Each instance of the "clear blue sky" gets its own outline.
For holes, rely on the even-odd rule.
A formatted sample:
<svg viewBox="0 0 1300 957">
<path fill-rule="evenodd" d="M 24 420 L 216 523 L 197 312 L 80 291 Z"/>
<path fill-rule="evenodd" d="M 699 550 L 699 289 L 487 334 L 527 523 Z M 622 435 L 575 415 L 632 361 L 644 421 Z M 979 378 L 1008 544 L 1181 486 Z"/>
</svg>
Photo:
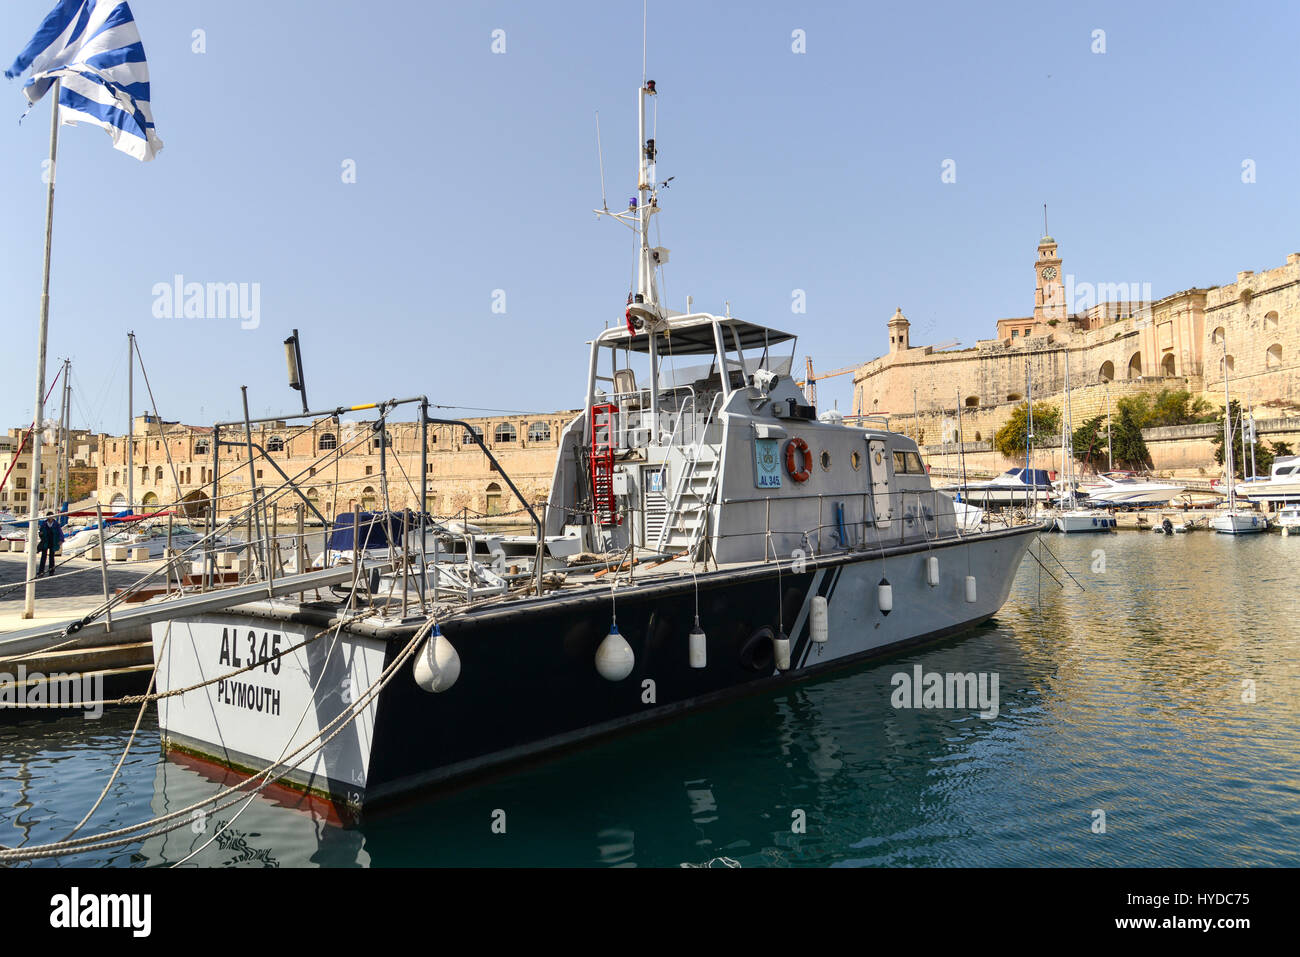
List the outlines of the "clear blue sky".
<svg viewBox="0 0 1300 957">
<path fill-rule="evenodd" d="M 632 265 L 627 231 L 590 213 L 600 197 L 593 112 L 600 110 L 610 206 L 625 204 L 635 181 L 635 91 L 641 76 L 641 2 L 293 2 L 284 0 L 131 0 L 151 67 L 154 114 L 166 149 L 149 165 L 116 152 L 98 128 L 62 128 L 51 296 L 50 368 L 70 354 L 81 392 L 73 424 L 120 432 L 126 416 L 124 335 L 136 331 L 163 415 L 198 424 L 238 414 L 240 384 L 248 385 L 254 415 L 298 406 L 286 382 L 281 341 L 294 326 L 302 331 L 314 408 L 427 392 L 435 403 L 542 411 L 581 403 L 588 336 L 621 317 Z M 652 1 L 649 18 L 649 75 L 659 85 L 659 177 L 676 176 L 657 219 L 672 258 L 665 280 L 671 306 L 722 310 L 800 333 L 799 350 L 824 370 L 868 360 L 887 349 L 885 323 L 897 305 L 913 320 L 913 344 L 992 337 L 994 320 L 1032 310 L 1032 263 L 1045 201 L 1067 271 L 1089 282 L 1150 282 L 1155 295 L 1232 281 L 1238 269 L 1275 267 L 1300 248 L 1300 127 L 1295 116 L 1299 8 L 1295 3 L 891 4 Z M 0 83 L 0 311 L 4 332 L 0 406 L 6 426 L 27 422 L 32 408 L 49 111 L 43 102 L 22 125 L 19 83 Z M 260 283 L 260 328 L 242 331 L 237 320 L 155 319 L 152 288 L 180 273 L 189 281 Z M 6 66 L 28 40 L 54 0 L 8 0 L 0 10 L 0 58 Z M 822 404 L 850 405 L 848 376 L 823 383 Z M 807 315 L 791 315 L 793 289 L 806 290 Z M 493 289 L 506 291 L 507 314 L 491 313 Z M 791 53 L 792 30 L 806 31 L 806 54 Z M 957 183 L 941 183 L 943 160 L 956 160 Z M 206 54 L 191 52 L 194 29 L 206 30 Z M 491 32 L 505 30 L 506 54 L 493 55 Z M 1091 53 L 1093 30 L 1105 29 L 1106 53 Z M 356 161 L 357 183 L 342 183 L 342 163 Z M 1257 182 L 1242 184 L 1244 159 L 1255 161 Z"/>
</svg>

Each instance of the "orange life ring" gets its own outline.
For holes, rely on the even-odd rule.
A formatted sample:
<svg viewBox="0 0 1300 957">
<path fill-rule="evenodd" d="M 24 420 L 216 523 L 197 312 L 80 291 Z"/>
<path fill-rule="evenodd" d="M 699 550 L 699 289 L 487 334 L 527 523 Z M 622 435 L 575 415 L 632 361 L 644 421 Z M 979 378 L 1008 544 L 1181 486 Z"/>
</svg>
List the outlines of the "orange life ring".
<svg viewBox="0 0 1300 957">
<path fill-rule="evenodd" d="M 796 483 L 801 483 L 807 480 L 811 473 L 812 457 L 807 442 L 798 436 L 787 441 L 785 463 L 787 472 Z M 800 454 L 800 465 L 796 468 L 796 453 Z"/>
</svg>

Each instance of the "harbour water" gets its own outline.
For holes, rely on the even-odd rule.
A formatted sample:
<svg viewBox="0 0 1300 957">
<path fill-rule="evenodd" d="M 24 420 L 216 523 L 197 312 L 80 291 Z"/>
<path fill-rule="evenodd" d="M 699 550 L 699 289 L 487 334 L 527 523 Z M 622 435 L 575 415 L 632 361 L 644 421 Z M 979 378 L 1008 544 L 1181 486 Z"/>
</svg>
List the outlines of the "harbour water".
<svg viewBox="0 0 1300 957">
<path fill-rule="evenodd" d="M 1008 602 L 994 621 L 967 636 L 613 740 L 452 792 L 372 814 L 359 828 L 341 828 L 316 815 L 260 797 L 135 845 L 39 863 L 152 867 L 176 863 L 206 844 L 187 864 L 213 866 L 669 866 L 1210 866 L 1300 864 L 1295 835 L 1300 813 L 1300 540 L 1273 535 L 1234 540 L 1206 532 L 1174 536 L 1129 532 L 1104 536 L 1046 536 L 1041 565 L 1027 557 Z M 117 710 L 94 722 L 77 717 L 0 724 L 0 845 L 39 844 L 64 838 L 95 801 L 130 734 L 135 711 Z M 151 707 L 119 776 L 83 836 L 184 807 L 221 787 L 198 771 L 161 758 L 155 712 Z M 997 717 L 981 718 L 975 708 L 895 709 L 895 674 L 910 678 L 917 664 L 926 672 L 997 675 Z"/>
</svg>

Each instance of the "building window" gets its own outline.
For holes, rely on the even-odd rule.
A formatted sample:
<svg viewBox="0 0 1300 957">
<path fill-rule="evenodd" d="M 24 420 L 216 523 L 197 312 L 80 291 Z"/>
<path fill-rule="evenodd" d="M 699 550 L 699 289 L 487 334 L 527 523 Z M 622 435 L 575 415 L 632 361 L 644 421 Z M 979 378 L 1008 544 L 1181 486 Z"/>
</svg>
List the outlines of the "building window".
<svg viewBox="0 0 1300 957">
<path fill-rule="evenodd" d="M 462 436 L 462 445 L 470 445 L 475 444 L 475 440 L 473 436 L 477 436 L 482 437 L 483 433 L 482 429 L 475 426 L 471 426 L 470 431 L 466 431 Z"/>
<path fill-rule="evenodd" d="M 1277 328 L 1279 319 L 1277 311 L 1269 311 L 1264 318 L 1264 325 L 1266 330 L 1273 330 Z"/>
<path fill-rule="evenodd" d="M 1270 369 L 1279 368 L 1282 364 L 1282 346 L 1279 344 L 1274 344 L 1267 349 L 1266 356 L 1266 367 Z"/>
<path fill-rule="evenodd" d="M 964 403 L 966 407 L 978 407 L 979 403 L 979 399 L 978 396 L 968 396 Z"/>
<path fill-rule="evenodd" d="M 499 423 L 494 430 L 494 442 L 510 443 L 517 441 L 517 432 L 513 425 L 509 423 Z"/>
<path fill-rule="evenodd" d="M 490 515 L 500 514 L 502 508 L 502 498 L 500 486 L 496 483 L 491 483 L 487 486 L 486 495 L 486 513 Z"/>
<path fill-rule="evenodd" d="M 534 422 L 529 426 L 527 437 L 529 442 L 548 442 L 551 438 L 551 428 L 549 422 Z"/>
<path fill-rule="evenodd" d="M 160 484 L 163 480 L 163 470 L 161 466 L 157 466 L 155 470 L 155 482 Z"/>
<path fill-rule="evenodd" d="M 376 433 L 372 441 L 372 448 L 377 449 L 384 447 L 392 448 L 392 440 L 390 435 L 385 431 Z"/>
<path fill-rule="evenodd" d="M 209 445 L 207 439 L 200 439 L 195 442 L 194 453 L 197 456 L 204 456 L 209 454 Z"/>
<path fill-rule="evenodd" d="M 1019 337 L 1019 329 L 1012 329 L 1011 334 L 1012 338 L 1016 338 Z"/>
<path fill-rule="evenodd" d="M 336 449 L 337 444 L 336 436 L 331 433 L 322 433 L 318 442 L 318 449 L 321 451 Z"/>
<path fill-rule="evenodd" d="M 272 436 L 267 443 L 267 452 L 284 452 L 284 440 L 279 436 Z"/>
</svg>

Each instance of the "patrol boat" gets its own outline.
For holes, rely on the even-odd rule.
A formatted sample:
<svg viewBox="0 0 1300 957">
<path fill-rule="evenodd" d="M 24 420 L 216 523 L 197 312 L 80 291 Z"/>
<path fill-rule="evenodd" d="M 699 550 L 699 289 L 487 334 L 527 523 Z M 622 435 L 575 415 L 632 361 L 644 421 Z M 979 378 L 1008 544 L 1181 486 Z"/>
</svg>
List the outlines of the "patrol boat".
<svg viewBox="0 0 1300 957">
<path fill-rule="evenodd" d="M 589 343 L 583 410 L 562 433 L 549 497 L 537 521 L 538 538 L 569 535 L 583 544 L 563 571 L 483 569 L 473 557 L 396 554 L 379 563 L 359 562 L 347 595 L 317 600 L 282 594 L 153 624 L 159 719 L 164 746 L 255 775 L 253 781 L 322 795 L 349 816 L 399 795 L 770 689 L 978 626 L 1002 607 L 1038 523 L 972 532 L 957 523 L 952 496 L 933 487 L 915 442 L 871 418 L 850 426 L 833 410 L 818 415 L 792 377 L 794 334 L 734 316 L 666 308 L 656 276 L 669 251 L 650 244 L 650 221 L 660 211 L 655 140 L 646 138 L 646 107 L 658 93 L 651 81 L 638 90 L 640 164 L 635 195 L 624 211 L 597 210 L 632 228 L 639 239 L 639 269 L 619 324 L 597 332 Z M 305 578 L 291 587 L 313 597 Z"/>
</svg>

